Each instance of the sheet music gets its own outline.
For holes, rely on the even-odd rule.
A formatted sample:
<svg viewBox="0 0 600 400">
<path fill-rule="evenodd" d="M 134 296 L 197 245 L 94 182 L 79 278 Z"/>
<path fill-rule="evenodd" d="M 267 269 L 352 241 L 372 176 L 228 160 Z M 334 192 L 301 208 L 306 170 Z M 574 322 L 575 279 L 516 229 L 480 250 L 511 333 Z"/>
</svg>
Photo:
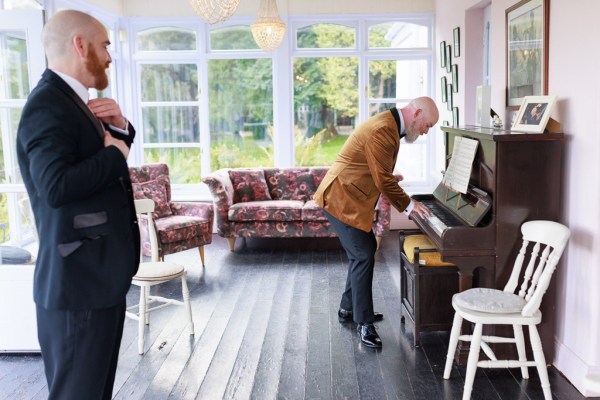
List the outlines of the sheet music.
<svg viewBox="0 0 600 400">
<path fill-rule="evenodd" d="M 455 139 L 452 153 L 452 157 L 443 179 L 442 182 L 445 186 L 455 191 L 466 194 L 473 163 L 478 144 L 477 140 L 466 138 L 458 135 Z"/>
</svg>

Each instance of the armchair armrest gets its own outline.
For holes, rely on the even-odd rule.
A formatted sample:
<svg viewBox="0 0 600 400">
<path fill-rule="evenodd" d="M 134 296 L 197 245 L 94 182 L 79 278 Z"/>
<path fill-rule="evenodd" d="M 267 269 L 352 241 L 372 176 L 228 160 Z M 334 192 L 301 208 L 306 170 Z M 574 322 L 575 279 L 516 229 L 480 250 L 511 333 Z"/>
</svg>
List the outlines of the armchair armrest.
<svg viewBox="0 0 600 400">
<path fill-rule="evenodd" d="M 217 230 L 218 234 L 223 237 L 228 237 L 232 236 L 231 231 L 231 225 L 228 219 L 228 213 L 229 209 L 233 204 L 233 199 L 234 189 L 230 178 L 228 169 L 220 169 L 201 179 L 208 186 L 213 197 Z"/>
<path fill-rule="evenodd" d="M 205 202 L 171 202 L 170 206 L 173 213 L 175 215 L 195 216 L 200 217 L 209 221 L 211 226 L 213 222 L 214 214 L 213 204 Z"/>
</svg>

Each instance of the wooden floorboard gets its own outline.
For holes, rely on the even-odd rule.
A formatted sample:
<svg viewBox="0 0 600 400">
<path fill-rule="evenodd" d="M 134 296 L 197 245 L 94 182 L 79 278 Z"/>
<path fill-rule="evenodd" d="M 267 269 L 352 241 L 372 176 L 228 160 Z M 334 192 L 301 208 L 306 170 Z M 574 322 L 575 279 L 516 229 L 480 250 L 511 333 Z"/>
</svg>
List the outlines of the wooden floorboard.
<svg viewBox="0 0 600 400">
<path fill-rule="evenodd" d="M 186 328 L 187 321 L 183 307 L 169 307 L 151 314 L 151 322 L 145 331 L 145 355 L 139 356 L 137 350 L 137 321 L 126 319 L 113 395 L 115 399 L 161 400 L 166 399 L 396 399 L 400 400 L 461 399 L 466 367 L 453 364 L 451 380 L 443 378 L 449 332 L 421 333 L 421 346 L 414 348 L 412 325 L 400 323 L 400 276 L 397 232 L 390 232 L 381 243 L 374 275 L 373 292 L 375 309 L 386 316 L 376 325 L 383 342 L 383 350 L 375 351 L 360 344 L 354 323 L 338 323 L 337 312 L 347 273 L 347 258 L 336 239 L 238 240 L 234 253 L 229 251 L 227 241 L 217 236 L 205 249 L 206 267 L 202 269 L 197 249 L 166 257 L 187 267 L 195 332 L 191 337 Z M 36 354 L 0 354 L 0 399 L 42 400 L 48 397 L 41 357 Z M 530 368 L 530 380 L 522 380 L 519 369 L 477 370 L 472 399 L 529 400 L 543 399 L 537 370 Z M 579 400 L 584 398 L 557 370 L 548 368 L 554 400 Z M 161 295 L 182 299 L 180 282 L 170 282 L 157 288 Z M 139 289 L 133 286 L 127 297 L 128 304 L 138 303 Z"/>
</svg>

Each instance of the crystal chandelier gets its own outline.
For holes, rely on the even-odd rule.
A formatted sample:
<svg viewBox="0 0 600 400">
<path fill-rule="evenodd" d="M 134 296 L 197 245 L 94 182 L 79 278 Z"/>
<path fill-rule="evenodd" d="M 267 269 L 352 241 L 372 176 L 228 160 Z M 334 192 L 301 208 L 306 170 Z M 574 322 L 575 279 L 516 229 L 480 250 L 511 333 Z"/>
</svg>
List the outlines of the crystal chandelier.
<svg viewBox="0 0 600 400">
<path fill-rule="evenodd" d="M 238 5 L 240 0 L 188 0 L 198 15 L 199 14 L 208 24 L 213 24 L 227 20 L 235 11 Z"/>
<path fill-rule="evenodd" d="M 251 26 L 251 30 L 255 41 L 259 47 L 266 51 L 273 51 L 281 44 L 286 30 L 286 26 L 280 18 L 277 6 L 275 0 L 261 0 L 257 18 Z"/>
</svg>

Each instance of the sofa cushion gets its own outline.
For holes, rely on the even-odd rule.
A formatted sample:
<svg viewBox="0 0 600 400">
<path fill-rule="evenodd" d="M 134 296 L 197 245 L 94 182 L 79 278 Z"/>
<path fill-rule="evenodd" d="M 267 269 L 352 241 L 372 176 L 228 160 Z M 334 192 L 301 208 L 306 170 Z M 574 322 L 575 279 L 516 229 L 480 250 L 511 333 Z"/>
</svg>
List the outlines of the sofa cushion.
<svg viewBox="0 0 600 400">
<path fill-rule="evenodd" d="M 153 218 L 161 218 L 171 216 L 172 212 L 168 201 L 167 188 L 170 185 L 168 176 L 159 176 L 154 180 L 138 183 L 132 183 L 135 199 L 150 199 L 154 201 L 155 205 L 155 209 L 153 213 Z"/>
<path fill-rule="evenodd" d="M 268 201 L 262 201 L 238 203 L 233 205 L 229 210 L 228 217 L 229 221 L 241 222 L 254 221 L 300 221 L 302 217 L 302 212 L 303 202 L 291 200 L 272 200 Z"/>
<path fill-rule="evenodd" d="M 323 180 L 329 169 L 329 167 L 314 167 L 310 168 L 310 174 L 312 175 L 315 188 L 318 188 L 319 186 Z"/>
<path fill-rule="evenodd" d="M 311 198 L 316 189 L 313 177 L 310 173 L 309 169 L 305 168 L 287 168 L 283 169 L 265 169 L 265 177 L 270 190 L 271 198 L 278 200 L 296 200 L 305 202 Z"/>
<path fill-rule="evenodd" d="M 271 198 L 265 178 L 264 174 L 262 169 L 233 169 L 228 172 L 234 189 L 234 203 L 258 201 L 271 200 Z"/>
<path fill-rule="evenodd" d="M 328 220 L 324 213 L 322 208 L 316 204 L 314 200 L 308 200 L 305 204 L 302 210 L 302 220 L 305 221 L 328 221 Z"/>
</svg>

